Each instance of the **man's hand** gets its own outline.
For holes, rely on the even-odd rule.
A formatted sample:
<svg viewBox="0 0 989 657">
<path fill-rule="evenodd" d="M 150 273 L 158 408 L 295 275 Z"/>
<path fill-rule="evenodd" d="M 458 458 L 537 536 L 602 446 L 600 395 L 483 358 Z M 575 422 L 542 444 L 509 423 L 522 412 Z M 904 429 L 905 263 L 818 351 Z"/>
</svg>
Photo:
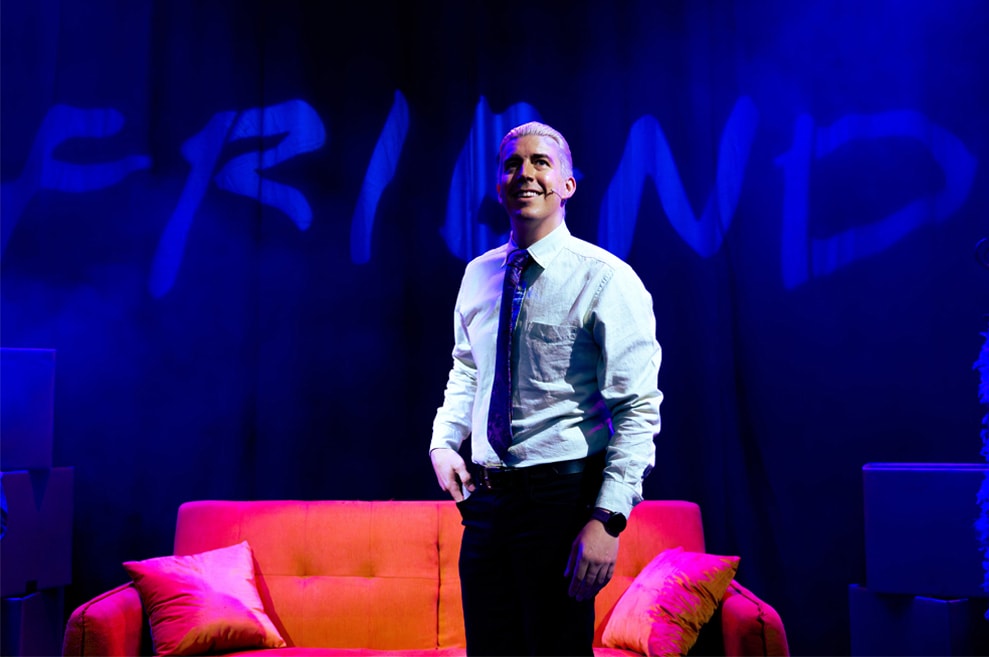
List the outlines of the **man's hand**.
<svg viewBox="0 0 989 657">
<path fill-rule="evenodd" d="M 579 601 L 592 598 L 612 579 L 619 546 L 619 539 L 608 534 L 600 521 L 591 519 L 584 527 L 573 543 L 569 560 L 565 575 L 571 577 L 569 595 Z"/>
<path fill-rule="evenodd" d="M 460 484 L 469 492 L 473 492 L 475 488 L 463 458 L 454 450 L 447 448 L 436 448 L 429 453 L 440 488 L 448 492 L 457 503 L 463 501 L 464 495 Z"/>
</svg>

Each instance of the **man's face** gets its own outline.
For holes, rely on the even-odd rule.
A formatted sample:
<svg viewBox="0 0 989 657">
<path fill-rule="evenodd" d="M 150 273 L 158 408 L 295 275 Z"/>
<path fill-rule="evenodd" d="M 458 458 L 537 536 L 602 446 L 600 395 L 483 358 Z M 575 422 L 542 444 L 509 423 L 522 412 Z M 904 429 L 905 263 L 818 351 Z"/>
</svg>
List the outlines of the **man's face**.
<svg viewBox="0 0 989 657">
<path fill-rule="evenodd" d="M 564 172 L 563 156 L 555 141 L 547 137 L 536 135 L 529 135 L 507 142 L 500 154 L 500 168 L 497 188 L 499 200 L 512 219 L 530 222 L 538 222 L 557 215 L 562 219 L 562 202 L 572 195 L 576 186 L 574 178 Z"/>
</svg>

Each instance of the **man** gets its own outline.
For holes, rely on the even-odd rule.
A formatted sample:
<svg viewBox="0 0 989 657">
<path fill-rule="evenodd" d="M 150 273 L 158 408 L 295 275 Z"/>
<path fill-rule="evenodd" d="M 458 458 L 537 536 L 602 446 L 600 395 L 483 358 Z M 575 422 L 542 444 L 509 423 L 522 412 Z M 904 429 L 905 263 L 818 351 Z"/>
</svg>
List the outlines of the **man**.
<svg viewBox="0 0 989 657">
<path fill-rule="evenodd" d="M 657 388 L 660 353 L 650 295 L 629 266 L 605 250 L 571 236 L 565 223 L 565 206 L 576 190 L 569 145 L 560 133 L 546 125 L 534 122 L 515 127 L 504 137 L 499 151 L 498 198 L 508 215 L 512 233 L 508 243 L 468 263 L 456 303 L 453 363 L 443 401 L 434 422 L 430 453 L 438 483 L 458 502 L 465 528 L 459 566 L 469 655 L 592 655 L 595 595 L 611 578 L 625 519 L 641 498 L 641 482 L 653 466 L 662 395 Z M 470 435 L 473 466 L 469 469 L 458 451 Z M 511 275 L 521 267 L 517 287 Z"/>
</svg>

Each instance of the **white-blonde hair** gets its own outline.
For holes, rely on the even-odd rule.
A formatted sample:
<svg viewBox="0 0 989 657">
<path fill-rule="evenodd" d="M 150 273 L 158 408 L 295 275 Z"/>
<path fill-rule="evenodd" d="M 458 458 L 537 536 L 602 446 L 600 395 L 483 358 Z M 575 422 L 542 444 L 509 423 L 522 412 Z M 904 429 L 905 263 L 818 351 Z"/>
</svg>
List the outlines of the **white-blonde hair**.
<svg viewBox="0 0 989 657">
<path fill-rule="evenodd" d="M 541 136 L 553 140 L 558 146 L 563 157 L 561 164 L 562 172 L 565 178 L 571 177 L 573 173 L 573 166 L 571 150 L 567 141 L 559 131 L 546 124 L 535 121 L 531 121 L 512 128 L 503 138 L 499 148 L 499 161 L 502 156 L 503 149 L 508 142 L 526 136 Z"/>
</svg>

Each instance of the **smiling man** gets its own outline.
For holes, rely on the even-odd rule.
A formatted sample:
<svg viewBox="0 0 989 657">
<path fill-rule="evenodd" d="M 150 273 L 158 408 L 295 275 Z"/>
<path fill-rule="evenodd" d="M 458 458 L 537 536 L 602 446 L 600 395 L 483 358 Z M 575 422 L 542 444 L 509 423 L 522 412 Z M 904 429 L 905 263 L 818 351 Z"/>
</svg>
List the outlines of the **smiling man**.
<svg viewBox="0 0 989 657">
<path fill-rule="evenodd" d="M 615 255 L 571 235 L 565 223 L 565 206 L 576 190 L 569 144 L 557 130 L 533 121 L 510 130 L 499 149 L 498 197 L 512 225 L 509 242 L 475 259 L 467 265 L 455 306 L 453 363 L 443 401 L 434 420 L 430 454 L 439 485 L 457 501 L 465 525 L 459 566 L 469 655 L 592 655 L 595 595 L 611 578 L 625 519 L 642 497 L 642 481 L 653 467 L 662 393 L 656 388 L 660 361 L 651 297 L 634 271 Z M 469 436 L 473 464 L 468 465 L 458 452 Z"/>
</svg>

